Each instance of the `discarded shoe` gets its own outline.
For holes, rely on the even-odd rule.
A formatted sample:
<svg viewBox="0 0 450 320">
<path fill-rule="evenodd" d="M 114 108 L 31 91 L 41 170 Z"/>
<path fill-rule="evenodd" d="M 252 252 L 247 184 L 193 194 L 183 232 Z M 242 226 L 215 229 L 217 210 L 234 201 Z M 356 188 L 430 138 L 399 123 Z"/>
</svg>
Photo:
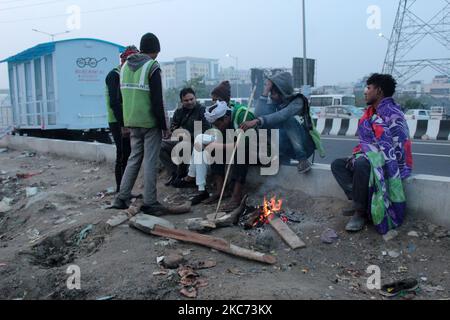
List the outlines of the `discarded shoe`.
<svg viewBox="0 0 450 320">
<path fill-rule="evenodd" d="M 304 174 L 308 172 L 312 169 L 312 163 L 307 159 L 302 159 L 304 160 L 300 160 L 298 166 L 297 166 L 299 174 Z"/>
<path fill-rule="evenodd" d="M 355 217 L 354 215 L 348 224 L 347 223 L 346 230 L 348 232 L 358 232 L 363 230 L 366 224 L 366 222 L 367 220 L 363 217 L 359 215 L 355 215 Z"/>
<path fill-rule="evenodd" d="M 192 198 L 191 201 L 192 206 L 195 206 L 200 204 L 204 201 L 210 198 L 210 196 L 208 192 L 206 191 L 202 191 L 204 192 L 201 192 Z"/>
<path fill-rule="evenodd" d="M 415 279 L 410 278 L 405 280 L 400 281 L 390 284 L 383 286 L 380 292 L 380 294 L 386 297 L 394 297 L 399 295 L 403 293 L 407 293 L 416 291 L 418 289 L 419 285 L 418 281 Z"/>
</svg>

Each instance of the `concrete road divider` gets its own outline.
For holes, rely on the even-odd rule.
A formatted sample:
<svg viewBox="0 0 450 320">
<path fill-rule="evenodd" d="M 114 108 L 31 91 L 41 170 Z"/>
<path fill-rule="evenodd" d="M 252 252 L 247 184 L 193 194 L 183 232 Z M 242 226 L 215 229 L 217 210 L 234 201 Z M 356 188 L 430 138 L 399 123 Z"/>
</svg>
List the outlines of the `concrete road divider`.
<svg viewBox="0 0 450 320">
<path fill-rule="evenodd" d="M 408 124 L 410 131 L 410 135 L 415 139 L 421 139 L 425 137 L 429 140 L 433 140 L 450 141 L 450 120 L 408 120 Z M 323 135 L 355 137 L 357 134 L 359 119 L 317 119 L 316 124 L 317 130 Z"/>
<path fill-rule="evenodd" d="M 416 175 L 406 181 L 405 185 L 407 197 L 408 214 L 412 216 L 425 219 L 435 224 L 450 228 L 450 177 Z M 277 176 L 260 176 L 256 167 L 251 169 L 248 181 L 253 184 L 264 184 L 276 187 L 281 185 L 285 188 L 301 191 L 313 197 L 333 197 L 345 199 L 344 194 L 334 179 L 329 165 L 315 165 L 311 173 L 304 175 L 299 175 L 296 167 L 282 167 Z M 91 161 L 114 163 L 116 154 L 115 146 L 95 143 L 75 142 L 13 136 L 7 136 L 0 140 L 0 148 L 8 147 L 12 149 L 32 151 L 40 153 L 47 153 L 70 158 Z"/>
</svg>

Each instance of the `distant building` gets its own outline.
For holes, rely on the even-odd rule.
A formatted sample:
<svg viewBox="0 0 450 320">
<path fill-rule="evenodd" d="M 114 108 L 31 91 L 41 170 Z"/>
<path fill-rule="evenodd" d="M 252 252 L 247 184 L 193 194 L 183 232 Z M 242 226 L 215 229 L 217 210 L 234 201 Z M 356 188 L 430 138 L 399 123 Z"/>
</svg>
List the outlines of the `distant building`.
<svg viewBox="0 0 450 320">
<path fill-rule="evenodd" d="M 424 88 L 424 92 L 436 98 L 450 98 L 450 77 L 445 75 L 439 75 L 434 78 L 432 83 L 430 85 L 426 85 Z"/>
<path fill-rule="evenodd" d="M 407 84 L 402 86 L 397 89 L 398 94 L 400 94 L 418 98 L 424 93 L 424 82 L 419 80 L 420 81 L 413 81 Z"/>
<path fill-rule="evenodd" d="M 219 76 L 219 59 L 213 59 L 189 57 L 183 57 L 181 58 L 176 58 L 174 61 L 161 63 L 161 67 L 163 72 L 163 81 L 166 89 L 181 87 L 186 82 L 196 78 L 202 78 L 206 81 L 210 81 L 217 80 Z"/>
<path fill-rule="evenodd" d="M 219 80 L 221 81 L 228 80 L 233 83 L 236 83 L 236 81 L 240 84 L 251 84 L 251 71 L 249 70 L 237 70 L 233 67 L 228 67 L 230 68 L 222 68 L 219 73 Z"/>
<path fill-rule="evenodd" d="M 354 91 L 353 85 L 326 85 L 324 86 L 318 87 L 314 89 L 313 90 L 313 94 L 316 95 L 326 95 L 337 94 L 348 95 L 353 94 L 353 89 Z"/>
</svg>

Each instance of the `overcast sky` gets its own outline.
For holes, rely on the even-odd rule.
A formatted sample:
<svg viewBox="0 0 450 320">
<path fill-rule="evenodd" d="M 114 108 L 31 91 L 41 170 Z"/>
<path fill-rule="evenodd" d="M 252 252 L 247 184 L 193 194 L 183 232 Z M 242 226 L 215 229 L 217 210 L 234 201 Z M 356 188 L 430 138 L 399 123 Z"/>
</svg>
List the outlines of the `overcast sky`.
<svg viewBox="0 0 450 320">
<path fill-rule="evenodd" d="M 133 0 L 128 1 L 108 0 L 51 1 L 47 0 L 0 0 L 0 59 L 5 58 L 37 44 L 49 41 L 49 36 L 32 32 L 33 28 L 53 33 L 67 30 L 67 8 L 72 5 L 81 7 L 81 28 L 56 39 L 64 39 L 76 37 L 92 37 L 123 44 L 138 44 L 141 35 L 147 32 L 153 32 L 160 38 L 162 49 L 159 60 L 168 61 L 176 57 L 191 56 L 220 59 L 222 67 L 234 65 L 234 60 L 224 57 L 228 53 L 238 57 L 240 68 L 263 67 L 292 67 L 292 57 L 302 55 L 301 0 L 165 0 L 155 1 Z M 308 56 L 317 59 L 317 81 L 319 85 L 353 82 L 372 72 L 381 71 L 387 47 L 387 41 L 377 35 L 381 32 L 390 36 L 398 4 L 396 0 L 307 0 L 307 28 Z M 424 1 L 418 0 L 417 11 L 427 20 L 443 7 L 442 0 Z M 449 54 L 437 44 L 425 41 L 415 54 L 417 58 L 431 55 L 442 58 Z M 366 26 L 370 15 L 367 10 L 370 5 L 377 5 L 381 10 L 381 30 L 371 30 Z M 0 88 L 8 88 L 6 64 L 1 64 L 0 69 Z M 429 70 L 419 76 L 429 82 L 435 72 Z"/>
</svg>

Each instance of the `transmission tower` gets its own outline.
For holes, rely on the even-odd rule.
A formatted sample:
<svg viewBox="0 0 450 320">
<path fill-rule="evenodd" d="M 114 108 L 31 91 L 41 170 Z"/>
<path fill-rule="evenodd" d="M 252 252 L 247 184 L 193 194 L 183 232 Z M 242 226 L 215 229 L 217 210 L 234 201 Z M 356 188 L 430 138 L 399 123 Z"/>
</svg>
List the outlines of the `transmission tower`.
<svg viewBox="0 0 450 320">
<path fill-rule="evenodd" d="M 399 83 L 404 83 L 426 68 L 432 68 L 440 74 L 450 76 L 450 0 L 445 0 L 441 1 L 442 7 L 430 20 L 426 21 L 420 17 L 418 13 L 414 12 L 414 5 L 418 0 L 400 0 L 397 13 L 386 56 L 383 69 L 383 73 L 391 74 L 396 78 Z M 438 58 L 424 57 L 420 59 L 408 59 L 408 55 L 427 37 L 430 37 L 445 48 L 448 53 L 443 57 Z M 434 4 L 438 2 L 437 0 L 429 1 Z"/>
</svg>

